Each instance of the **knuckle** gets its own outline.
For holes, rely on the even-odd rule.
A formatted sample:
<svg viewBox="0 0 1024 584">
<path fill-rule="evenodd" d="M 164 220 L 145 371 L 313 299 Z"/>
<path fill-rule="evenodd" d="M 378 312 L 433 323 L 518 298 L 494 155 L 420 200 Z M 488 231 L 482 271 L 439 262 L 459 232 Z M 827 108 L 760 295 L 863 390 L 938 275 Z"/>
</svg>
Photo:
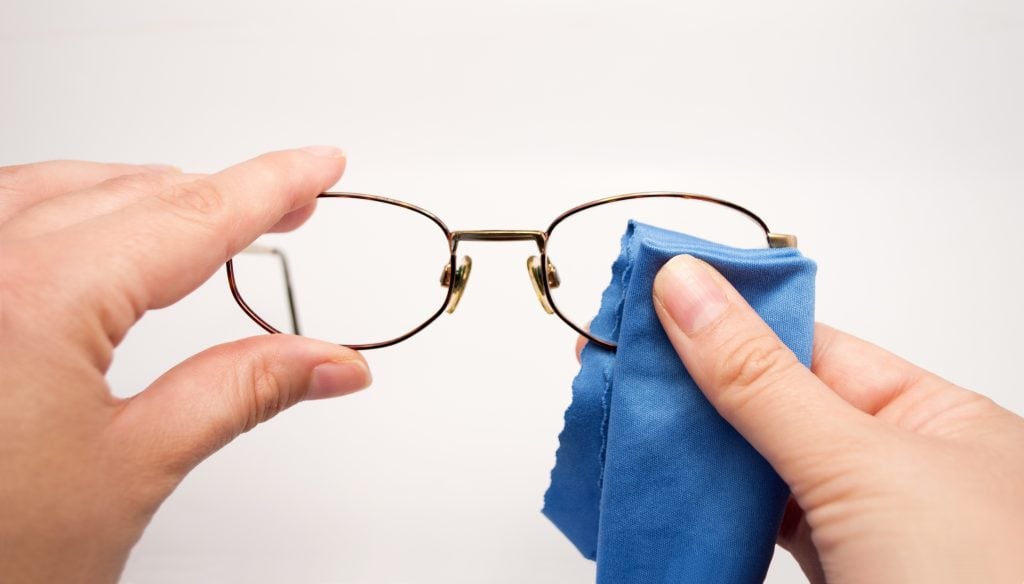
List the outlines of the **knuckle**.
<svg viewBox="0 0 1024 584">
<path fill-rule="evenodd" d="M 169 209 L 183 218 L 205 224 L 209 224 L 214 218 L 223 212 L 226 206 L 226 197 L 221 187 L 208 179 L 202 178 L 192 182 L 162 189 L 158 197 Z"/>
<path fill-rule="evenodd" d="M 247 175 L 263 184 L 275 184 L 282 179 L 293 176 L 300 167 L 295 167 L 295 159 L 290 151 L 281 151 L 263 154 L 249 162 L 246 167 Z"/>
<path fill-rule="evenodd" d="M 276 377 L 262 358 L 256 358 L 250 368 L 250 376 L 247 384 L 243 384 L 241 389 L 245 394 L 245 401 L 247 405 L 245 422 L 242 431 L 247 432 L 257 425 L 270 419 L 282 409 L 280 402 L 280 385 Z"/>
<path fill-rule="evenodd" d="M 283 176 L 290 175 L 309 167 L 309 157 L 301 152 L 294 150 L 284 150 L 266 154 L 265 165 L 268 172 Z"/>
<path fill-rule="evenodd" d="M 726 389 L 735 394 L 741 394 L 752 388 L 757 388 L 771 383 L 785 372 L 793 361 L 792 355 L 787 348 L 783 346 L 779 340 L 767 334 L 761 334 L 743 340 L 727 350 L 725 358 L 718 369 L 716 377 L 716 385 L 721 391 Z"/>
<path fill-rule="evenodd" d="M 306 159 L 305 155 L 295 150 L 281 150 L 283 151 L 273 152 L 266 155 L 266 159 L 271 169 L 279 172 L 283 172 L 289 169 L 301 168 Z"/>
<path fill-rule="evenodd" d="M 267 359 L 261 356 L 254 355 L 248 368 L 248 378 L 238 385 L 244 406 L 245 416 L 241 432 L 247 432 L 259 424 L 265 422 L 296 402 L 301 397 L 294 389 L 293 384 L 286 383 L 275 371 Z"/>
<path fill-rule="evenodd" d="M 294 197 L 317 190 L 317 173 L 311 171 L 310 161 L 308 156 L 293 150 L 288 150 L 266 154 L 259 166 L 262 183 L 270 185 L 275 185 L 275 189 Z M 290 203 L 295 203 L 294 199 Z"/>
<path fill-rule="evenodd" d="M 11 193 L 23 191 L 29 185 L 25 184 L 29 182 L 31 173 L 28 169 L 27 165 L 16 165 L 0 167 L 0 192 L 11 192 Z"/>
<path fill-rule="evenodd" d="M 131 192 L 141 192 L 146 193 L 159 192 L 167 187 L 170 183 L 170 179 L 167 175 L 154 172 L 137 172 L 118 176 L 105 181 L 104 185 L 107 189 L 111 190 Z"/>
</svg>

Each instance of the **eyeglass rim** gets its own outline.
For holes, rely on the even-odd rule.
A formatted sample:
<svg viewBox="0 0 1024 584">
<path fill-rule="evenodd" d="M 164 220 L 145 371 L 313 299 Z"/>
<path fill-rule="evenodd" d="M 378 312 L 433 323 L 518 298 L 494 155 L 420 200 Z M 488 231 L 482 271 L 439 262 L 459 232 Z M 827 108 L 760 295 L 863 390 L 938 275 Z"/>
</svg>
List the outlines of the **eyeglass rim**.
<svg viewBox="0 0 1024 584">
<path fill-rule="evenodd" d="M 543 273 L 547 273 L 549 266 L 546 248 L 546 242 L 559 224 L 572 216 L 595 207 L 628 200 L 651 198 L 671 198 L 700 201 L 720 205 L 738 212 L 756 224 L 764 233 L 769 247 L 777 247 L 779 242 L 773 243 L 773 237 L 786 237 L 771 232 L 766 222 L 753 212 L 738 204 L 716 197 L 697 193 L 670 191 L 643 191 L 610 196 L 583 203 L 562 213 L 551 222 L 545 232 L 545 248 L 541 250 L 541 261 Z M 617 344 L 597 337 L 562 312 L 552 294 L 546 278 L 542 278 L 543 290 L 549 304 L 557 316 L 570 327 L 589 340 L 607 349 L 616 350 Z M 787 239 L 795 248 L 795 238 Z"/>
<path fill-rule="evenodd" d="M 397 206 L 417 213 L 425 217 L 439 227 L 449 243 L 449 270 L 454 274 L 457 267 L 457 256 L 451 246 L 452 232 L 440 218 L 431 212 L 413 204 L 384 196 L 350 192 L 323 192 L 316 198 L 347 198 L 365 200 Z M 388 347 L 404 341 L 418 333 L 435 321 L 445 310 L 454 292 L 454 286 L 448 286 L 444 299 L 438 309 L 423 322 L 404 334 L 387 340 L 373 343 L 343 344 L 341 345 L 356 350 L 368 350 Z M 237 285 L 232 258 L 226 264 L 229 287 L 233 298 L 247 316 L 267 332 L 273 334 L 285 334 L 257 314 L 244 299 Z M 289 292 L 289 302 L 294 318 L 295 308 Z"/>
<path fill-rule="evenodd" d="M 649 198 L 675 198 L 701 201 L 724 206 L 740 213 L 755 223 L 765 234 L 768 247 L 796 247 L 796 236 L 773 233 L 764 220 L 748 209 L 730 201 L 703 194 L 672 191 L 643 191 L 603 197 L 576 206 L 560 214 L 550 223 L 545 231 L 518 231 L 514 233 L 532 235 L 539 248 L 542 273 L 548 273 L 547 242 L 556 227 L 571 216 L 595 207 L 626 200 Z M 378 202 L 406 209 L 424 216 L 440 228 L 449 245 L 449 271 L 454 274 L 457 268 L 457 249 L 459 241 L 455 234 L 437 215 L 415 204 L 385 196 L 354 192 L 329 191 L 320 194 L 317 198 L 346 198 Z M 445 310 L 452 298 L 455 286 L 449 285 L 444 299 L 439 308 L 423 322 L 403 335 L 382 342 L 342 345 L 355 350 L 368 350 L 392 346 L 415 335 L 434 322 Z M 540 278 L 545 299 L 559 319 L 588 340 L 608 350 L 616 350 L 617 344 L 592 335 L 586 328 L 576 323 L 562 312 L 553 297 L 547 278 Z M 285 334 L 257 314 L 248 304 L 239 291 L 234 271 L 233 259 L 229 259 L 226 268 L 230 291 L 235 301 L 247 316 L 267 332 L 273 334 Z M 294 317 L 295 309 L 289 291 L 289 303 Z"/>
</svg>

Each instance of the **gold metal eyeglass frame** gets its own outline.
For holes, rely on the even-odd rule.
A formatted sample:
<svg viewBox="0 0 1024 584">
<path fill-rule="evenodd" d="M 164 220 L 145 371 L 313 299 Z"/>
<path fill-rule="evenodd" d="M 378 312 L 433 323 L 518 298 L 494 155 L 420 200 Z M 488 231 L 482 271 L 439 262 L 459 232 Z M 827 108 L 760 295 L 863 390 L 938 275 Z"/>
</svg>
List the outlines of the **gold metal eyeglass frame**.
<svg viewBox="0 0 1024 584">
<path fill-rule="evenodd" d="M 575 323 L 560 310 L 550 291 L 560 285 L 557 269 L 547 255 L 547 242 L 558 225 L 571 216 L 591 208 L 625 200 L 648 198 L 672 198 L 702 201 L 727 207 L 742 214 L 755 223 L 764 232 L 768 248 L 796 248 L 797 236 L 772 232 L 761 218 L 749 210 L 737 204 L 710 196 L 692 193 L 664 191 L 651 191 L 624 194 L 598 199 L 572 208 L 556 217 L 545 230 L 450 230 L 444 222 L 431 212 L 410 203 L 382 196 L 349 192 L 324 192 L 318 198 L 347 198 L 378 202 L 403 208 L 422 215 L 437 225 L 447 238 L 450 257 L 442 272 L 440 284 L 448 289 L 443 304 L 427 320 L 405 334 L 382 342 L 345 345 L 356 350 L 376 349 L 391 346 L 409 338 L 424 329 L 444 312 L 453 313 L 462 297 L 472 266 L 472 259 L 466 255 L 460 263 L 457 254 L 459 241 L 535 241 L 540 256 L 530 256 L 527 261 L 527 267 L 533 288 L 542 307 L 549 314 L 555 314 L 570 327 L 590 341 L 607 349 L 615 350 L 615 344 L 591 335 L 586 328 Z M 293 334 L 300 334 L 288 260 L 284 252 L 276 248 L 251 244 L 243 253 L 271 254 L 279 258 L 285 283 Z M 242 297 L 236 282 L 233 260 L 228 260 L 226 270 L 231 294 L 239 306 L 257 325 L 273 335 L 283 333 L 257 314 Z"/>
</svg>

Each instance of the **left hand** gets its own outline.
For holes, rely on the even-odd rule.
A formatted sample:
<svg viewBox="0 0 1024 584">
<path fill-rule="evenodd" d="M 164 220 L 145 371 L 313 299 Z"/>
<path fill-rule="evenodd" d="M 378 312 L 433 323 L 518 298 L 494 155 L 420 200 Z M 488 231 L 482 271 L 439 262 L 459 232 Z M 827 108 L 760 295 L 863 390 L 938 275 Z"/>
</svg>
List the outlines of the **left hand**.
<svg viewBox="0 0 1024 584">
<path fill-rule="evenodd" d="M 262 232 L 295 227 L 311 214 L 316 195 L 339 180 L 345 166 L 345 156 L 336 148 L 316 147 L 267 154 L 212 175 L 190 175 L 168 168 L 61 161 L 0 168 L 0 569 L 4 582 L 116 582 L 129 553 L 160 504 L 195 465 L 239 435 L 300 400 L 344 395 L 368 385 L 370 378 L 364 359 L 353 351 L 333 344 L 287 335 L 263 335 L 211 348 L 175 367 L 131 399 L 114 398 L 105 379 L 116 346 L 146 310 L 169 306 L 195 289 Z"/>
</svg>

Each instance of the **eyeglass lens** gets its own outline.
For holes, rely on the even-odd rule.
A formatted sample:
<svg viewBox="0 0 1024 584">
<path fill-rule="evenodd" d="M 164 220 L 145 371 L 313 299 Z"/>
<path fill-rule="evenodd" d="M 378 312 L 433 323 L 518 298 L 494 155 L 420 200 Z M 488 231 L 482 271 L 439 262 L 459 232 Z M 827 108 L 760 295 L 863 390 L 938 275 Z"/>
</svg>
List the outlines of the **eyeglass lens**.
<svg viewBox="0 0 1024 584">
<path fill-rule="evenodd" d="M 342 197 L 318 198 L 316 211 L 306 223 L 291 233 L 263 235 L 254 248 L 276 253 L 241 253 L 232 260 L 236 289 L 247 305 L 264 321 L 280 331 L 290 332 L 292 319 L 280 261 L 281 253 L 287 260 L 296 314 L 303 335 L 347 345 L 383 343 L 409 334 L 444 310 L 453 281 L 449 244 L 445 230 L 429 217 L 412 209 L 375 200 Z M 631 220 L 737 247 L 765 247 L 765 233 L 745 215 L 731 208 L 704 201 L 671 197 L 654 197 L 615 201 L 570 214 L 550 231 L 546 246 L 550 298 L 561 315 L 582 329 L 597 312 L 603 290 L 608 286 L 613 262 L 619 254 L 620 240 Z"/>
</svg>

